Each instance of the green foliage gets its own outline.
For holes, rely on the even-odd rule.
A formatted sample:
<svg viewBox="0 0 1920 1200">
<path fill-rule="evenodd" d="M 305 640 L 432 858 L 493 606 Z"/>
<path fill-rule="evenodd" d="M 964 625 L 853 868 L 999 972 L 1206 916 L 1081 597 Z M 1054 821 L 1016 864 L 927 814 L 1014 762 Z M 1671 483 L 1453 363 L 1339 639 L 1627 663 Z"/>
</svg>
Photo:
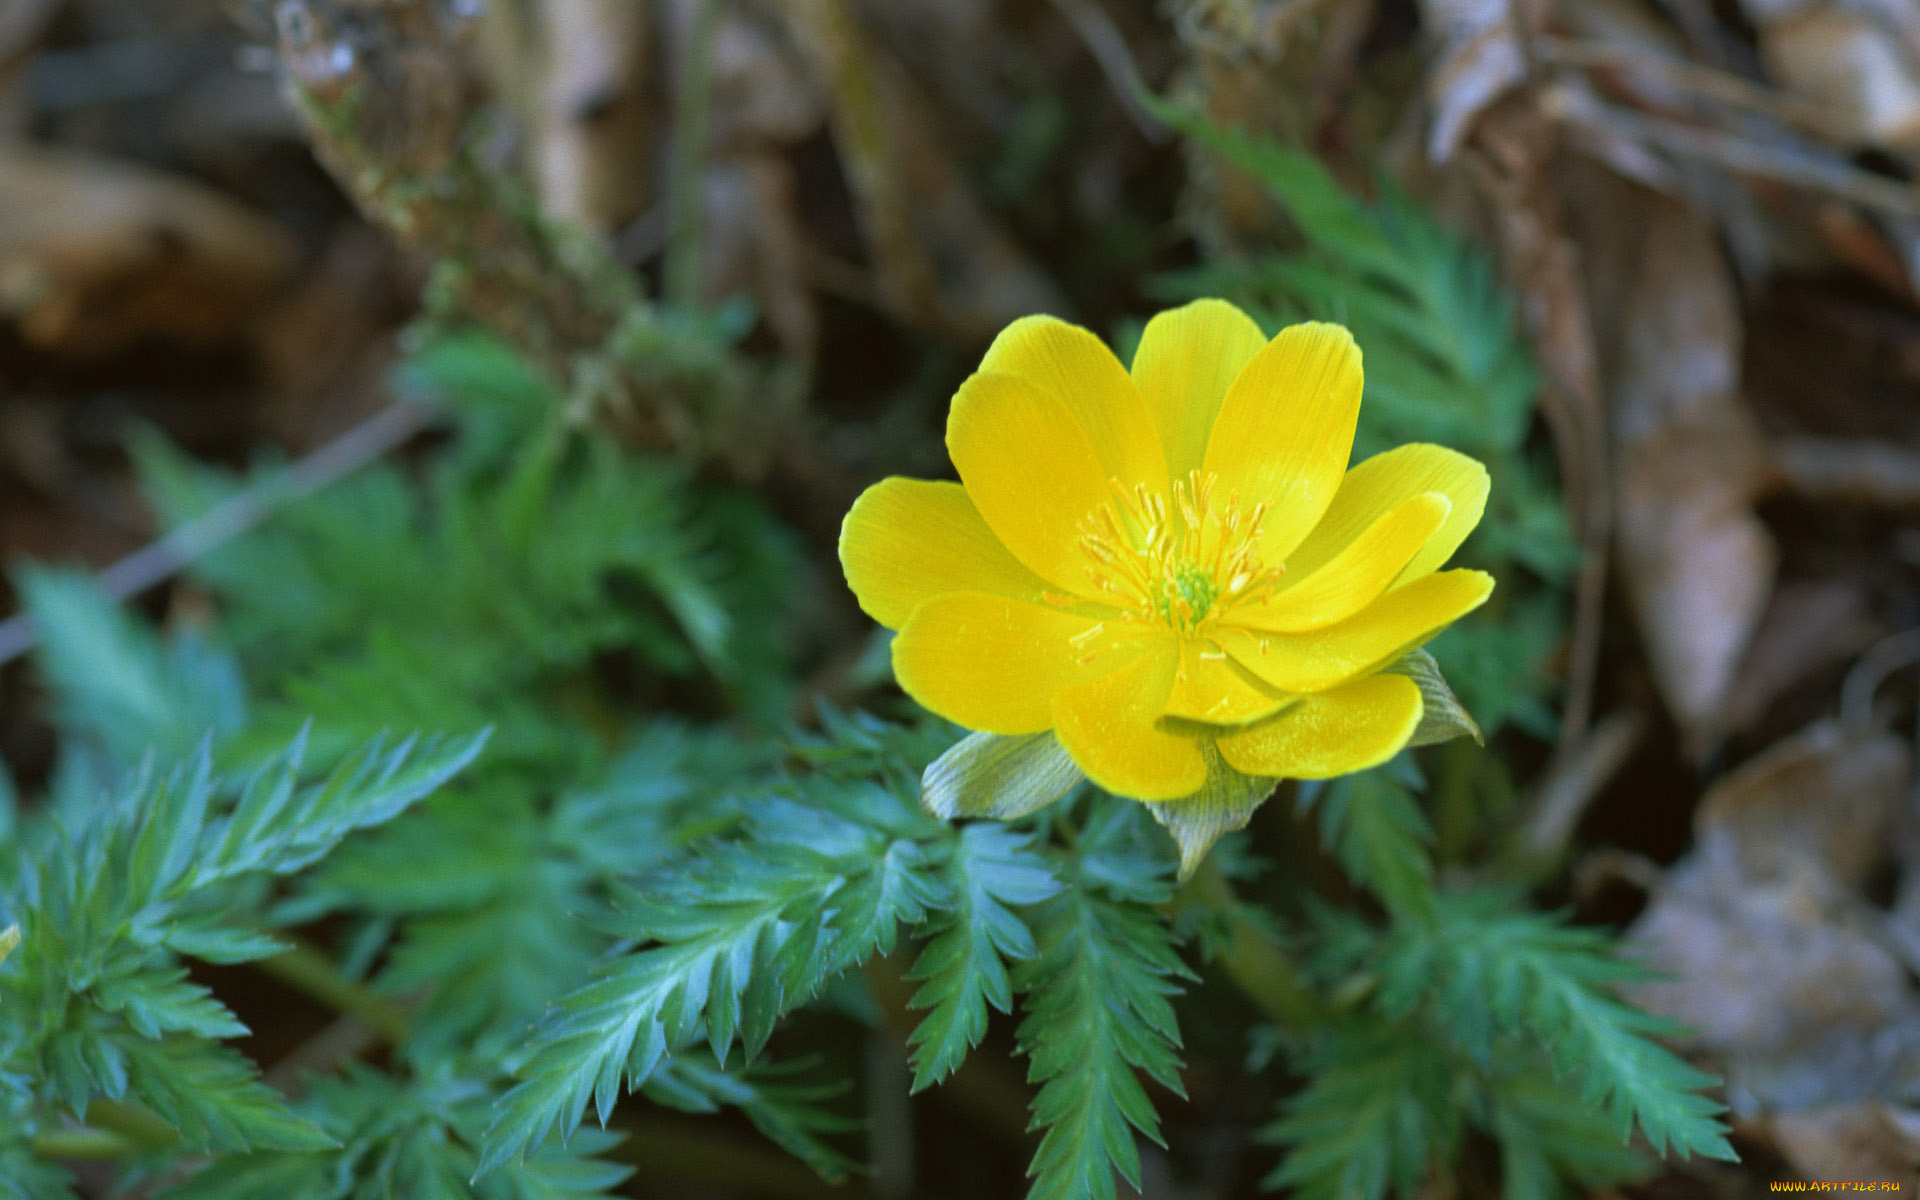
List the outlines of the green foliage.
<svg viewBox="0 0 1920 1200">
<path fill-rule="evenodd" d="M 517 1071 L 524 1079 L 503 1101 L 482 1168 L 493 1167 L 580 1123 L 590 1099 L 604 1125 L 621 1090 L 642 1087 L 662 1062 L 702 1039 L 722 1064 L 738 1039 L 750 1061 L 763 1047 L 779 1017 L 848 967 L 892 949 L 901 922 L 918 924 L 946 897 L 923 840 L 946 832 L 881 788 L 826 779 L 796 783 L 788 794 L 763 796 L 746 819 L 743 838 L 703 845 L 627 887 L 605 929 L 624 943 L 638 946 L 597 966 L 593 983 L 563 999 L 541 1024 L 533 1048 Z"/>
<path fill-rule="evenodd" d="M 1291 1150 L 1267 1183 L 1312 1196 L 1375 1198 L 1409 1193 L 1434 1163 L 1453 1160 L 1467 1125 L 1479 1129 L 1499 1145 L 1506 1196 L 1540 1200 L 1643 1177 L 1650 1164 L 1628 1141 L 1634 1125 L 1654 1152 L 1731 1159 L 1720 1105 L 1698 1093 L 1715 1082 L 1650 1039 L 1672 1029 L 1618 1000 L 1611 989 L 1643 974 L 1612 954 L 1605 934 L 1522 908 L 1509 890 L 1487 889 L 1435 895 L 1428 917 L 1375 928 L 1346 914 L 1324 911 L 1318 975 L 1353 1003 L 1339 1023 L 1317 1035 L 1301 1064 L 1312 1080 L 1266 1134 Z"/>
<path fill-rule="evenodd" d="M 84 575 L 72 569 L 25 565 L 13 572 L 15 586 L 40 638 L 37 661 L 54 700 L 50 715 L 69 737 L 73 752 L 87 754 L 97 771 L 106 772 L 109 764 L 128 765 L 150 750 L 172 757 L 186 756 L 207 733 L 228 734 L 242 725 L 247 714 L 236 658 L 189 630 L 164 638 L 116 604 Z"/>
<path fill-rule="evenodd" d="M 442 332 L 415 350 L 400 388 L 441 407 L 449 434 L 407 465 L 373 466 L 315 495 L 287 497 L 292 476 L 272 462 L 241 476 L 204 468 L 151 438 L 135 454 L 164 523 L 176 525 L 243 491 L 274 511 L 188 568 L 214 605 L 203 625 L 160 628 L 72 571 L 21 566 L 13 577 L 42 638 L 35 662 L 61 742 L 44 789 L 18 806 L 0 774 L 0 1199 L 71 1195 L 66 1157 L 117 1157 L 120 1188 L 215 1200 L 370 1200 L 386 1196 L 564 1200 L 617 1194 L 635 1152 L 619 1133 L 657 1109 L 735 1114 L 828 1180 L 862 1169 L 846 1064 L 791 1044 L 825 1021 L 905 1028 L 913 1093 L 947 1082 L 999 1022 L 1028 1062 L 1035 1198 L 1111 1197 L 1143 1176 L 1138 1134 L 1165 1146 L 1156 1099 L 1181 1096 L 1183 944 L 1197 932 L 1243 988 L 1287 991 L 1301 1023 L 1276 1037 L 1305 1081 L 1269 1131 L 1289 1151 L 1269 1181 L 1311 1198 L 1411 1194 L 1459 1158 L 1471 1132 L 1493 1139 L 1511 1200 L 1631 1179 L 1645 1168 L 1626 1132 L 1664 1153 L 1726 1154 L 1707 1080 L 1651 1041 L 1665 1029 L 1612 994 L 1630 976 L 1602 936 L 1532 912 L 1505 891 L 1444 889 L 1414 761 L 1297 791 L 1327 855 L 1361 891 L 1312 895 L 1313 871 L 1256 885 L 1233 838 L 1178 891 L 1167 839 L 1143 805 L 1084 793 L 1004 822 L 952 825 L 929 816 L 921 782 L 963 731 L 822 708 L 812 729 L 775 738 L 800 687 L 786 631 L 810 580 L 788 535 L 755 499 L 565 423 L 561 399 L 497 342 Z M 1259 174 L 1285 202 L 1306 244 L 1301 254 L 1211 262 L 1179 286 L 1233 295 L 1270 322 L 1304 311 L 1347 319 L 1367 346 L 1371 446 L 1426 437 L 1470 448 L 1494 467 L 1497 501 L 1471 553 L 1503 574 L 1501 618 L 1464 627 L 1436 652 L 1482 723 L 1541 721 L 1543 648 L 1557 640 L 1566 543 L 1551 488 L 1527 456 L 1533 372 L 1483 260 L 1400 197 L 1353 201 L 1310 158 L 1198 130 Z M 247 970 L 253 989 L 295 989 L 352 1018 L 381 1044 L 338 1051 L 331 1030 L 302 1047 L 296 1100 L 229 1044 L 247 1033 L 210 964 Z M 880 1013 L 894 993 L 868 982 L 897 975 L 913 983 L 904 1011 Z M 673 360 L 672 327 L 627 331 Z M 1047 797 L 1078 780 L 1053 754 Z M 1305 949 L 1298 979 L 1282 950 Z"/>
<path fill-rule="evenodd" d="M 1288 1114 L 1264 1131 L 1269 1138 L 1296 1148 L 1262 1184 L 1269 1189 L 1290 1188 L 1303 1200 L 1375 1200 L 1388 1194 L 1413 1195 L 1432 1162 L 1449 1160 L 1459 1147 L 1462 1129 L 1452 1062 L 1416 1025 L 1387 1026 L 1362 1021 L 1327 1032 L 1304 1063 L 1313 1082 L 1290 1102 Z"/>
<path fill-rule="evenodd" d="M 1645 977 L 1645 972 L 1610 954 L 1605 934 L 1515 906 L 1512 897 L 1496 892 L 1472 892 L 1445 897 L 1431 926 L 1400 926 L 1382 944 L 1376 966 L 1381 981 L 1377 1004 L 1390 1019 L 1402 1019 L 1427 1004 L 1451 1043 L 1485 1069 L 1493 1062 L 1498 1034 L 1525 1029 L 1550 1055 L 1555 1074 L 1576 1084 L 1582 1103 L 1610 1118 L 1622 1142 L 1636 1123 L 1654 1152 L 1732 1159 L 1719 1104 L 1697 1093 L 1715 1082 L 1649 1039 L 1676 1030 L 1617 999 L 1611 988 Z"/>
<path fill-rule="evenodd" d="M 923 982 L 910 1001 L 912 1008 L 929 1010 L 910 1037 L 915 1093 L 948 1077 L 986 1032 L 989 1005 L 1003 1013 L 1011 1012 L 1012 990 L 1007 960 L 1030 960 L 1039 952 L 1031 930 L 1011 909 L 1048 900 L 1060 889 L 1044 860 L 1029 847 L 1030 837 L 996 824 L 978 823 L 961 829 L 941 875 L 951 898 L 947 914 L 906 977 Z"/>
<path fill-rule="evenodd" d="M 1429 849 L 1434 837 L 1426 816 L 1405 784 L 1384 769 L 1339 778 L 1319 787 L 1302 785 L 1299 794 L 1303 803 L 1312 803 L 1317 809 L 1320 840 L 1355 881 L 1369 888 L 1395 915 L 1418 917 L 1430 914 L 1433 903 L 1433 866 Z"/>
<path fill-rule="evenodd" d="M 242 887 L 255 877 L 289 874 L 309 865 L 353 832 L 391 819 L 474 759 L 485 735 L 445 744 L 367 745 L 319 782 L 302 782 L 303 738 L 258 770 L 234 795 L 216 782 L 207 750 L 164 775 L 148 768 L 129 776 L 78 828 L 49 826 L 8 873 L 9 903 L 23 931 L 19 948 L 0 968 L 0 1011 L 8 1014 L 4 1069 L 28 1080 L 17 1130 L 33 1133 L 35 1102 L 56 1102 L 84 1118 L 93 1099 L 138 1100 L 190 1146 L 213 1150 L 313 1149 L 330 1144 L 325 1135 L 290 1112 L 244 1058 L 216 1042 L 248 1032 L 229 1010 L 180 966 L 182 954 L 228 964 L 272 955 L 279 945 L 234 916 Z"/>
<path fill-rule="evenodd" d="M 444 717 L 452 727 L 488 720 L 500 729 L 496 752 L 519 758 L 567 752 L 553 709 L 565 699 L 550 689 L 598 653 L 625 649 L 656 671 L 683 678 L 705 673 L 760 718 L 774 719 L 786 705 L 778 580 L 789 586 L 796 569 L 786 535 L 743 496 L 698 487 L 677 463 L 629 456 L 604 439 L 570 433 L 554 422 L 537 381 L 503 368 L 481 394 L 462 393 L 474 433 L 433 465 L 419 488 L 397 467 L 376 465 L 284 511 L 273 524 L 216 549 L 191 568 L 221 598 L 226 632 L 258 681 L 274 681 L 262 727 L 287 728 L 309 718 L 330 738 Z M 244 482 L 190 463 L 151 437 L 135 449 L 146 484 L 168 525 L 189 521 L 245 485 L 270 492 L 280 474 L 269 464 Z M 485 339 L 450 338 L 424 350 L 407 375 L 415 391 L 440 396 L 491 370 L 503 351 Z"/>
<path fill-rule="evenodd" d="M 571 1200 L 607 1195 L 632 1169 L 597 1159 L 620 1141 L 618 1135 L 589 1130 L 565 1148 L 549 1147 L 522 1162 L 474 1182 L 478 1138 L 485 1125 L 491 1090 L 471 1080 L 444 1074 L 401 1080 L 355 1064 L 340 1077 L 316 1079 L 299 1107 L 306 1118 L 332 1140 L 324 1153 L 263 1152 L 220 1159 L 163 1195 L 169 1200 L 369 1200 L 388 1196 L 424 1200 Z"/>
<path fill-rule="evenodd" d="M 1065 890 L 1037 913 L 1039 955 L 1020 967 L 1016 984 L 1026 995 L 1018 1043 L 1030 1060 L 1029 1079 L 1041 1085 L 1032 1105 L 1033 1125 L 1045 1130 L 1029 1171 L 1034 1200 L 1114 1196 L 1115 1170 L 1138 1190 L 1141 1183 L 1139 1156 L 1130 1128 L 1164 1146 L 1153 1104 L 1135 1073 L 1141 1071 L 1172 1093 L 1185 1097 L 1179 1078 L 1179 1032 L 1170 997 L 1180 991 L 1177 980 L 1194 978 L 1174 953 L 1172 932 L 1155 906 L 1169 896 L 1163 870 L 1142 869 L 1137 842 L 1119 835 L 1137 805 L 1099 815 L 1082 840 Z"/>
</svg>

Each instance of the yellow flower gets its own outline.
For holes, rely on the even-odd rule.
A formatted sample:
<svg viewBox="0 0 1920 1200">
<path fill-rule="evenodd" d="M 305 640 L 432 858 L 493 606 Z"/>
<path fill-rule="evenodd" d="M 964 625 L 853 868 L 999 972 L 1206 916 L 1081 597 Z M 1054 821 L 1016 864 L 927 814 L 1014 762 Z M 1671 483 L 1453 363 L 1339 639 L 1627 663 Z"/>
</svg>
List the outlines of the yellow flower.
<svg viewBox="0 0 1920 1200">
<path fill-rule="evenodd" d="M 1269 341 L 1240 309 L 1213 299 L 1159 314 L 1146 326 L 1130 371 L 1090 332 L 1047 316 L 1024 318 L 1003 331 L 953 399 L 945 439 L 961 483 L 889 478 L 866 490 L 844 519 L 840 561 L 864 611 L 898 633 L 891 651 L 899 684 L 927 709 L 986 735 L 1052 735 L 1084 775 L 1114 794 L 1158 803 L 1200 796 L 1223 765 L 1242 776 L 1322 778 L 1376 766 L 1406 745 L 1423 718 L 1422 687 L 1405 674 L 1381 672 L 1487 598 L 1494 581 L 1478 570 L 1438 570 L 1480 520 L 1488 490 L 1484 467 L 1439 445 L 1404 445 L 1347 469 L 1362 389 L 1361 353 L 1344 327 L 1319 322 L 1291 326 Z"/>
</svg>

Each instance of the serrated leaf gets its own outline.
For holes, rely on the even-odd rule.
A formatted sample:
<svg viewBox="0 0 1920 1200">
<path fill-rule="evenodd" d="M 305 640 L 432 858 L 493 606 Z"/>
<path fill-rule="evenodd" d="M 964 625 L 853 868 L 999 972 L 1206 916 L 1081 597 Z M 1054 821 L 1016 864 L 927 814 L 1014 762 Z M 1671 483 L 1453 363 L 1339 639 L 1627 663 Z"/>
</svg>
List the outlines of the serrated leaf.
<svg viewBox="0 0 1920 1200">
<path fill-rule="evenodd" d="M 928 858 L 913 841 L 889 836 L 847 814 L 893 823 L 884 810 L 864 810 L 859 790 L 842 789 L 820 807 L 795 798 L 770 798 L 755 807 L 756 841 L 714 845 L 660 873 L 667 887 L 629 892 L 624 908 L 607 923 L 609 932 L 644 946 L 601 964 L 594 982 L 559 1001 L 542 1025 L 517 1073 L 522 1081 L 501 1100 L 479 1164 L 482 1174 L 510 1161 L 557 1131 L 564 1137 L 581 1121 L 590 1097 L 603 1122 L 622 1086 L 629 1091 L 644 1085 L 665 1057 L 681 1052 L 704 1031 L 716 1058 L 723 1061 L 736 1035 L 752 1056 L 763 1045 L 780 1013 L 812 996 L 827 979 L 891 943 L 899 924 L 923 921 L 928 905 L 940 897 Z"/>
<path fill-rule="evenodd" d="M 928 812 L 942 819 L 972 818 L 1017 819 L 1056 801 L 1085 777 L 1050 730 L 1036 734 L 1012 736 L 975 732 L 957 742 L 924 770 L 921 799 Z"/>
<path fill-rule="evenodd" d="M 1431 912 L 1433 864 L 1427 846 L 1432 842 L 1432 829 L 1411 794 L 1380 769 L 1333 780 L 1312 796 L 1318 811 L 1321 841 L 1354 880 L 1375 893 L 1391 912 L 1417 915 Z"/>
<path fill-rule="evenodd" d="M 203 986 L 189 982 L 184 969 L 135 969 L 127 973 L 98 980 L 91 989 L 91 996 L 103 1011 L 120 1014 L 138 1034 L 155 1040 L 175 1033 L 215 1039 L 246 1036 L 250 1031 Z"/>
<path fill-rule="evenodd" d="M 1028 1013 L 1018 1030 L 1018 1044 L 1029 1059 L 1029 1080 L 1041 1085 L 1032 1103 L 1032 1127 L 1045 1130 L 1029 1171 L 1029 1200 L 1112 1200 L 1115 1171 L 1138 1189 L 1141 1167 L 1132 1130 L 1162 1144 L 1157 1115 L 1135 1071 L 1141 1071 L 1177 1095 L 1184 1095 L 1179 1078 L 1179 1035 L 1169 996 L 1180 991 L 1177 979 L 1189 976 L 1172 949 L 1172 936 L 1160 914 L 1140 904 L 1108 900 L 1083 887 L 1075 887 L 1050 902 L 1039 924 L 1040 956 L 1021 966 L 1016 981 Z"/>
<path fill-rule="evenodd" d="M 284 1099 L 258 1079 L 249 1063 L 237 1053 L 215 1044 L 182 1040 L 151 1041 L 130 1037 L 112 1039 L 126 1059 L 129 1089 L 194 1148 L 224 1152 L 243 1152 L 254 1149 L 317 1150 L 334 1146 L 336 1141 L 289 1109 Z"/>
<path fill-rule="evenodd" d="M 1600 933 L 1567 925 L 1561 918 L 1518 909 L 1499 891 L 1444 897 L 1431 926 L 1411 923 L 1396 928 L 1381 948 L 1379 1002 L 1390 1016 L 1412 1011 L 1415 1004 L 1430 1005 L 1453 1043 L 1478 1060 L 1492 1064 L 1497 1031 L 1525 1030 L 1551 1053 L 1554 1071 L 1573 1082 L 1583 1106 L 1610 1119 L 1623 1145 L 1636 1123 L 1653 1150 L 1733 1161 L 1720 1104 L 1699 1092 L 1717 1083 L 1651 1039 L 1673 1031 L 1670 1025 L 1619 1000 L 1610 989 L 1644 973 L 1613 956 Z"/>
<path fill-rule="evenodd" d="M 924 982 L 909 1001 L 909 1008 L 929 1010 L 908 1038 L 914 1076 L 912 1091 L 918 1092 L 951 1074 L 986 1032 L 988 1005 L 1004 1013 L 1011 1011 L 1012 994 L 1006 961 L 1030 959 L 1038 950 L 1029 926 L 1013 908 L 1037 904 L 1056 895 L 1061 887 L 1041 856 L 1027 847 L 1032 835 L 985 823 L 964 827 L 942 873 L 954 900 L 906 978 Z"/>
<path fill-rule="evenodd" d="M 728 1106 L 742 1112 L 762 1135 L 806 1164 L 829 1183 L 837 1183 L 859 1170 L 861 1165 L 823 1140 L 822 1136 L 859 1130 L 861 1122 L 820 1107 L 821 1102 L 843 1096 L 849 1089 L 844 1083 L 806 1083 L 793 1078 L 804 1065 L 729 1069 L 714 1060 L 695 1054 L 676 1058 L 651 1075 L 643 1088 L 648 1098 L 686 1112 L 707 1114 Z"/>
<path fill-rule="evenodd" d="M 1381 1200 L 1389 1194 L 1412 1196 L 1433 1160 L 1451 1157 L 1463 1133 L 1451 1083 L 1453 1066 L 1444 1050 L 1413 1023 L 1384 1027 L 1360 1023 L 1329 1032 L 1315 1053 L 1311 1084 L 1286 1103 L 1286 1115 L 1263 1131 L 1263 1137 L 1288 1147 L 1280 1166 L 1261 1182 L 1265 1190 L 1290 1189 L 1303 1200 Z"/>
</svg>

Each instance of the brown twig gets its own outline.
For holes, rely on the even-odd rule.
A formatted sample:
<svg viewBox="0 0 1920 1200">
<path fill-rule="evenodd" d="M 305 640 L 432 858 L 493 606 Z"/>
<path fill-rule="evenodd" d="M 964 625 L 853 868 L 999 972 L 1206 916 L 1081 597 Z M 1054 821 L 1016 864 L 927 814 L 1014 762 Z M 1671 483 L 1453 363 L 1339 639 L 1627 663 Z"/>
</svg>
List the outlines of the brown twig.
<svg viewBox="0 0 1920 1200">
<path fill-rule="evenodd" d="M 1920 193 L 1911 186 L 1852 166 L 1837 157 L 1824 157 L 1796 148 L 1769 145 L 1716 129 L 1686 125 L 1607 103 L 1576 88 L 1554 86 L 1542 90 L 1543 110 L 1568 124 L 1623 138 L 1678 157 L 1697 159 L 1734 172 L 1767 178 L 1816 192 L 1822 192 L 1875 211 L 1910 218 L 1920 218 Z"/>
<path fill-rule="evenodd" d="M 308 455 L 268 481 L 245 490 L 109 566 L 98 574 L 97 583 L 116 600 L 124 600 L 151 588 L 214 549 L 249 530 L 292 501 L 312 493 L 389 452 L 426 427 L 434 413 L 428 406 L 400 401 L 386 407 Z M 23 613 L 0 622 L 0 665 L 32 649 L 39 633 Z"/>
</svg>

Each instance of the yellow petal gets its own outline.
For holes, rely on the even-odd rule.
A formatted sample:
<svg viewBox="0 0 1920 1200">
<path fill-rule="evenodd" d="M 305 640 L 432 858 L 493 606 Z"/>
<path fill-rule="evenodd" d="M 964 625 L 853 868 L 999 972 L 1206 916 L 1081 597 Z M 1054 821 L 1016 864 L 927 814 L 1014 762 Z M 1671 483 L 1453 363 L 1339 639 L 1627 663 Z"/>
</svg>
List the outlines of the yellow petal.
<svg viewBox="0 0 1920 1200">
<path fill-rule="evenodd" d="M 1385 513 L 1412 496 L 1435 491 L 1447 496 L 1453 506 L 1444 521 L 1397 577 L 1404 582 L 1439 569 L 1478 524 L 1487 502 L 1489 483 L 1486 468 L 1473 458 L 1439 445 L 1410 444 L 1375 455 L 1348 471 L 1321 521 L 1287 561 L 1287 571 L 1313 571 L 1341 552 L 1353 539 Z"/>
<path fill-rule="evenodd" d="M 887 628 L 898 630 L 918 604 L 934 596 L 955 591 L 975 591 L 1038 602 L 1047 584 L 1017 561 L 996 538 L 959 484 L 890 477 L 865 490 L 843 520 L 838 551 L 846 578 L 863 611 Z"/>
<path fill-rule="evenodd" d="M 1420 721 L 1422 702 L 1417 684 L 1400 675 L 1371 675 L 1302 699 L 1273 719 L 1220 737 L 1216 744 L 1224 760 L 1238 771 L 1251 775 L 1314 779 L 1327 778 L 1373 767 L 1389 759 L 1405 745 Z"/>
<path fill-rule="evenodd" d="M 1013 374 L 1062 401 L 1085 432 L 1106 476 L 1118 480 L 1129 489 L 1143 483 L 1155 494 L 1165 494 L 1168 484 L 1165 456 L 1145 401 L 1127 372 L 1107 346 L 1088 330 L 1044 314 L 1017 319 L 997 336 L 983 360 L 980 371 Z"/>
<path fill-rule="evenodd" d="M 1196 739 L 1166 732 L 1155 725 L 1173 681 L 1178 659 L 1178 644 L 1171 636 L 1154 640 L 1117 670 L 1060 691 L 1052 700 L 1055 734 L 1090 780 L 1113 794 L 1144 800 L 1166 800 L 1193 794 L 1206 782 L 1206 765 Z"/>
<path fill-rule="evenodd" d="M 1319 629 L 1354 615 L 1384 593 L 1445 520 L 1452 505 L 1441 493 L 1424 493 L 1405 500 L 1382 515 L 1334 557 L 1257 608 L 1235 613 L 1235 622 L 1264 630 L 1291 632 Z"/>
<path fill-rule="evenodd" d="M 1495 583 L 1489 574 L 1470 570 L 1453 570 L 1424 576 L 1393 589 L 1347 620 L 1307 633 L 1279 633 L 1241 627 L 1218 628 L 1213 632 L 1225 651 L 1269 686 L 1287 692 L 1321 692 L 1373 669 L 1423 643 L 1449 623 L 1482 604 Z"/>
<path fill-rule="evenodd" d="M 1181 643 L 1179 666 L 1162 715 L 1192 721 L 1223 725 L 1239 724 L 1274 713 L 1294 698 L 1269 688 L 1207 643 L 1185 638 Z"/>
<path fill-rule="evenodd" d="M 1267 341 L 1257 325 L 1237 307 L 1223 300 L 1203 299 L 1156 315 L 1145 326 L 1130 370 L 1159 434 L 1171 477 L 1177 480 L 1202 466 L 1211 426 L 1232 381 Z"/>
<path fill-rule="evenodd" d="M 1061 398 L 1015 375 L 982 371 L 964 382 L 953 400 L 946 431 L 947 446 L 967 494 L 990 529 L 1015 558 L 1055 586 L 1077 594 L 1090 590 L 1087 558 L 1079 546 L 1078 522 L 1112 497 L 1107 473 L 1084 430 Z"/>
<path fill-rule="evenodd" d="M 892 644 L 894 674 L 905 691 L 930 711 L 971 729 L 998 734 L 1038 733 L 1052 726 L 1051 700 L 1064 687 L 1084 681 L 1101 666 L 1080 663 L 1089 651 L 1069 641 L 1095 625 L 1094 621 L 1041 605 L 981 593 L 957 592 L 928 598 L 914 609 Z"/>
<path fill-rule="evenodd" d="M 1286 327 L 1248 362 L 1227 390 L 1209 437 L 1203 469 L 1218 476 L 1218 496 L 1238 496 L 1243 511 L 1264 500 L 1270 506 L 1260 530 L 1261 557 L 1269 565 L 1286 559 L 1316 525 L 1334 495 L 1347 466 L 1362 390 L 1361 354 L 1348 331 L 1339 325 L 1312 322 Z"/>
</svg>

